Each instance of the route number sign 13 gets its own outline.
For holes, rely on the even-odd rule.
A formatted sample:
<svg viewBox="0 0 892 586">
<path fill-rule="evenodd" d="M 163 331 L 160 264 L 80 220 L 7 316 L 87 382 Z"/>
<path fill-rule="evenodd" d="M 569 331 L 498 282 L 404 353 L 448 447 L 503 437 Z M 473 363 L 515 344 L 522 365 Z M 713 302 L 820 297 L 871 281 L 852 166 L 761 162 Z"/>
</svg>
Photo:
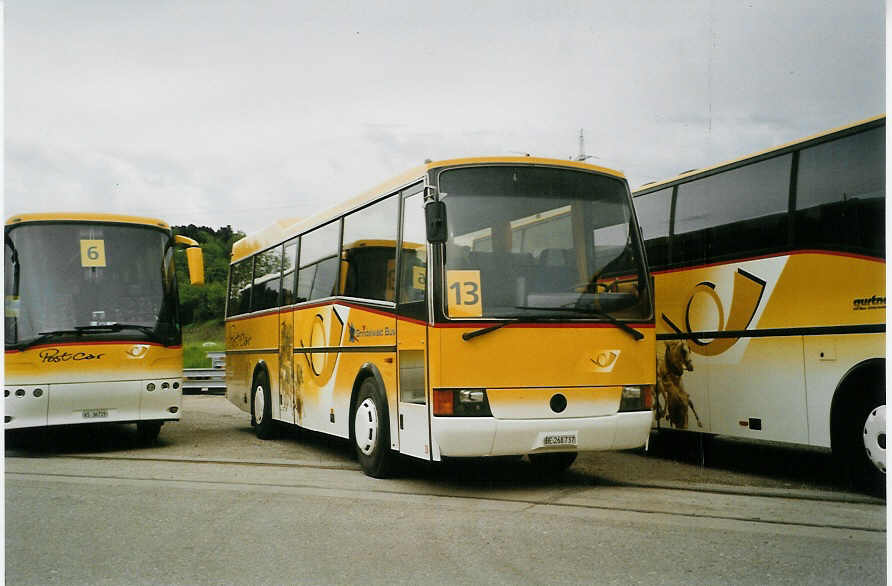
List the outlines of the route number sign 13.
<svg viewBox="0 0 892 586">
<path fill-rule="evenodd" d="M 106 267 L 106 261 L 104 245 L 104 240 L 80 240 L 81 258 L 81 263 L 82 267 Z"/>
<path fill-rule="evenodd" d="M 448 270 L 447 275 L 447 286 L 448 312 L 450 317 L 480 317 L 482 313 L 480 275 L 480 270 Z"/>
</svg>

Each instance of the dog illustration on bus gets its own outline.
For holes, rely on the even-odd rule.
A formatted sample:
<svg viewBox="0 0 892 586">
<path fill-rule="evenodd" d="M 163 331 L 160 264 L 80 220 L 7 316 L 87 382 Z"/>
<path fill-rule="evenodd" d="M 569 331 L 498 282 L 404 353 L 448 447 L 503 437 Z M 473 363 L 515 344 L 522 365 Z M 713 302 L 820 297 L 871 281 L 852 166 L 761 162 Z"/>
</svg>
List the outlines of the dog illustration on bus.
<svg viewBox="0 0 892 586">
<path fill-rule="evenodd" d="M 694 414 L 698 427 L 703 427 L 702 423 L 689 394 L 685 391 L 682 381 L 683 374 L 694 370 L 692 359 L 692 352 L 687 340 L 674 340 L 665 343 L 665 351 L 657 354 L 656 379 L 656 387 L 657 403 L 655 411 L 655 416 L 658 421 L 664 418 L 675 428 L 684 429 L 688 428 L 688 409 Z"/>
</svg>

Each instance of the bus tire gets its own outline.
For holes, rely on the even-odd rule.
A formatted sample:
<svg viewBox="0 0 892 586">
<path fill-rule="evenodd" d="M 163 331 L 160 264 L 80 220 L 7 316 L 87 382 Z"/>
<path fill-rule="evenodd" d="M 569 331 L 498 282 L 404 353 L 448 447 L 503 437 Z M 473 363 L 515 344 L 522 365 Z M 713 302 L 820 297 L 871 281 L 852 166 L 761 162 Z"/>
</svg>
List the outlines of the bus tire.
<svg viewBox="0 0 892 586">
<path fill-rule="evenodd" d="M 373 377 L 366 377 L 361 384 L 354 404 L 351 430 L 357 457 L 364 473 L 374 478 L 383 478 L 389 476 L 394 456 L 390 448 L 389 419 L 387 405 L 384 395 Z"/>
<path fill-rule="evenodd" d="M 142 445 L 151 445 L 155 443 L 159 435 L 163 422 L 159 421 L 141 421 L 137 423 L 137 433 L 139 441 Z"/>
<path fill-rule="evenodd" d="M 569 468 L 575 461 L 577 457 L 577 452 L 560 452 L 556 453 L 543 453 L 529 454 L 529 460 L 533 467 L 539 472 L 549 474 L 560 474 Z"/>
<path fill-rule="evenodd" d="M 877 494 L 883 494 L 885 486 L 885 409 L 884 386 L 866 376 L 859 376 L 854 382 L 858 387 L 848 389 L 849 393 L 844 397 L 843 411 L 832 436 L 832 450 L 846 478 L 853 487 Z"/>
<path fill-rule="evenodd" d="M 271 409 L 272 405 L 269 382 L 265 373 L 261 373 L 256 376 L 252 385 L 252 419 L 257 437 L 264 440 L 275 438 L 276 427 L 271 415 Z"/>
</svg>

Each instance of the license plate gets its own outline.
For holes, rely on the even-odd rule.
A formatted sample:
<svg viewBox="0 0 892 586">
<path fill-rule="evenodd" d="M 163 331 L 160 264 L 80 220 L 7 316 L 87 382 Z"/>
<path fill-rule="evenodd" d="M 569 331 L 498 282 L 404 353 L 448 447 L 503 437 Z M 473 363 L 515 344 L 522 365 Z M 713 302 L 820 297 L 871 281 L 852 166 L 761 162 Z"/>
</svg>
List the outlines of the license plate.
<svg viewBox="0 0 892 586">
<path fill-rule="evenodd" d="M 96 408 L 94 409 L 84 409 L 82 412 L 83 419 L 104 418 L 108 417 L 108 408 Z"/>
<path fill-rule="evenodd" d="M 546 447 L 561 446 L 571 446 L 575 447 L 577 444 L 577 433 L 574 431 L 570 432 L 544 432 L 542 439 L 542 445 Z"/>
</svg>

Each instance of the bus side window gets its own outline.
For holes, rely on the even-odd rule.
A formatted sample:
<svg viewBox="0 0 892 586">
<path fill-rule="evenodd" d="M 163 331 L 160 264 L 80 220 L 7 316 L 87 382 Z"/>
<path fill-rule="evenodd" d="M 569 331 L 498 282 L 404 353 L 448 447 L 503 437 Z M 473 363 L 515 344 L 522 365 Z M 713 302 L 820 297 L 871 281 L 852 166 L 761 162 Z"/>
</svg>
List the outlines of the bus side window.
<svg viewBox="0 0 892 586">
<path fill-rule="evenodd" d="M 253 286 L 251 297 L 251 311 L 258 311 L 277 307 L 279 300 L 281 277 L 281 252 L 278 247 L 261 253 L 255 256 Z"/>
<path fill-rule="evenodd" d="M 669 263 L 669 234 L 670 212 L 673 188 L 671 187 L 634 198 L 634 202 L 638 219 L 640 223 L 645 244 L 648 261 L 652 267 L 663 267 Z"/>
<path fill-rule="evenodd" d="M 295 303 L 295 273 L 298 243 L 298 239 L 295 238 L 283 245 L 282 266 L 282 280 L 281 305 L 286 306 Z"/>
<path fill-rule="evenodd" d="M 826 248 L 881 256 L 885 254 L 884 222 L 885 214 L 885 146 L 884 127 L 869 130 L 804 149 L 800 152 L 796 188 L 796 247 L 801 248 Z"/>
<path fill-rule="evenodd" d="M 297 301 L 299 302 L 327 297 L 333 295 L 339 273 L 339 263 L 338 255 L 340 228 L 340 222 L 334 221 L 322 227 L 309 232 L 301 237 Z"/>
<path fill-rule="evenodd" d="M 392 196 L 346 216 L 344 220 L 343 241 L 343 260 L 346 270 L 340 293 L 345 296 L 394 302 L 395 293 L 394 288 L 399 200 L 397 196 Z"/>
<path fill-rule="evenodd" d="M 231 265 L 230 272 L 229 296 L 227 308 L 227 317 L 230 317 L 246 313 L 250 310 L 251 289 L 253 268 L 253 256 Z"/>
<path fill-rule="evenodd" d="M 714 175 L 694 180 L 678 187 L 672 248 L 672 264 L 704 263 L 736 255 L 752 256 L 787 245 L 787 217 L 792 156 L 788 154 L 760 161 Z"/>
<path fill-rule="evenodd" d="M 402 245 L 400 252 L 399 267 L 400 274 L 399 285 L 398 314 L 427 321 L 427 305 L 426 301 L 427 279 L 427 259 L 423 192 L 418 192 L 404 199 Z"/>
</svg>

